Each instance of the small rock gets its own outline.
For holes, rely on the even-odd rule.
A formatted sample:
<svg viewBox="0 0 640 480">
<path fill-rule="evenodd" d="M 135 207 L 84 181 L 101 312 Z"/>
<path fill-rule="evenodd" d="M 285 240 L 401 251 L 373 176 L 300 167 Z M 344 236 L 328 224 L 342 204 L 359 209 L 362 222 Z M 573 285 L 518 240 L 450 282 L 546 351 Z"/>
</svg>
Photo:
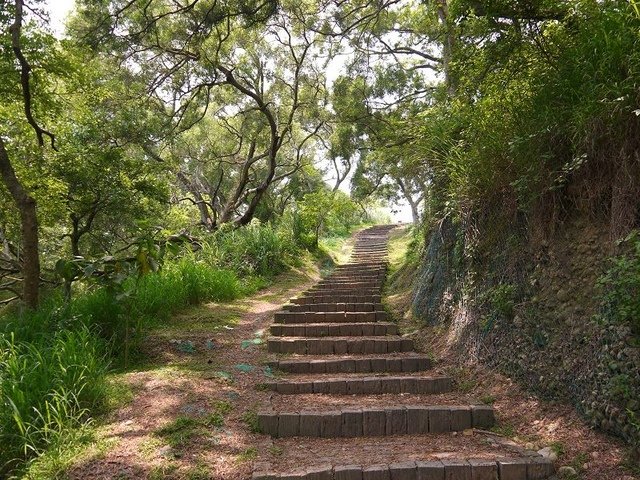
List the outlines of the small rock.
<svg viewBox="0 0 640 480">
<path fill-rule="evenodd" d="M 562 479 L 564 475 L 565 476 L 573 476 L 577 475 L 577 474 L 576 470 L 572 467 L 568 466 L 563 466 L 558 469 L 558 476 L 559 474 Z"/>
<path fill-rule="evenodd" d="M 525 449 L 528 450 L 535 450 L 535 447 L 533 443 L 526 443 L 525 445 Z"/>
<path fill-rule="evenodd" d="M 464 430 L 463 431 L 463 436 L 473 436 L 473 429 L 466 429 Z"/>
<path fill-rule="evenodd" d="M 558 457 L 557 453 L 550 447 L 546 447 L 536 452 L 540 455 L 545 458 L 547 458 L 551 460 L 552 461 L 556 461 Z"/>
<path fill-rule="evenodd" d="M 157 452 L 159 456 L 167 457 L 171 457 L 172 455 L 172 447 L 167 445 L 160 448 L 159 448 Z"/>
</svg>

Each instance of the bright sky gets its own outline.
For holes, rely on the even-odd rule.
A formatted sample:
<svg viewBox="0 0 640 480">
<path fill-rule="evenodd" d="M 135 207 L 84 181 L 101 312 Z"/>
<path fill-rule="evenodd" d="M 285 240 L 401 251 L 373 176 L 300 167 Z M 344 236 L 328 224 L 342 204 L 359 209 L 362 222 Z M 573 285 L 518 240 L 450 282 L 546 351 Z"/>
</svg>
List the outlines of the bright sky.
<svg viewBox="0 0 640 480">
<path fill-rule="evenodd" d="M 64 34 L 65 22 L 70 13 L 75 7 L 75 0 L 46 0 L 49 9 L 51 25 L 55 34 L 60 37 Z M 412 222 L 410 207 L 405 203 L 396 206 L 392 209 L 385 209 L 391 215 L 393 222 Z M 327 72 L 327 76 L 331 82 L 338 76 L 344 60 L 338 58 L 330 64 Z M 342 187 L 348 190 L 348 179 L 344 182 Z"/>
<path fill-rule="evenodd" d="M 51 25 L 56 35 L 61 36 L 64 32 L 64 23 L 71 10 L 75 7 L 75 0 L 47 0 L 46 3 L 48 7 L 50 15 Z"/>
</svg>

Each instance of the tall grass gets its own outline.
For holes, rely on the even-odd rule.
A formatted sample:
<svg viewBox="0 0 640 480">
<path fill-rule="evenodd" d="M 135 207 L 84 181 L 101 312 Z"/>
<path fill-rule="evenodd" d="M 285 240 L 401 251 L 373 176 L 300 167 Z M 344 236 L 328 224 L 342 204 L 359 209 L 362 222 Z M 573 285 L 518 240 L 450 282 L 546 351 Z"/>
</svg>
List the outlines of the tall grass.
<svg viewBox="0 0 640 480">
<path fill-rule="evenodd" d="M 42 337 L 33 342 L 17 341 L 14 335 L 0 336 L 0 443 L 0 473 L 9 471 L 21 462 L 62 443 L 80 426 L 87 422 L 90 412 L 99 410 L 104 404 L 107 389 L 105 378 L 108 366 L 104 342 L 85 326 L 80 326 L 75 330 L 63 330 L 56 333 L 48 340 Z"/>
<path fill-rule="evenodd" d="M 222 230 L 216 233 L 211 240 L 206 244 L 204 253 L 211 262 L 233 270 L 244 276 L 270 276 L 286 270 L 295 259 L 300 250 L 293 233 L 293 228 L 284 223 L 279 228 L 257 222 L 253 222 L 244 228 L 228 231 Z"/>
</svg>

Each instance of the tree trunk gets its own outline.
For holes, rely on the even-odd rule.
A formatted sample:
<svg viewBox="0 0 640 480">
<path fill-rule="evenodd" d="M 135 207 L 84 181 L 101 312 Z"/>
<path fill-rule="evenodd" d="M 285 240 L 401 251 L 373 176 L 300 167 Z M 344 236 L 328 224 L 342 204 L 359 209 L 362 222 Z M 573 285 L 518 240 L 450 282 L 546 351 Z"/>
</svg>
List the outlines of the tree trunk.
<svg viewBox="0 0 640 480">
<path fill-rule="evenodd" d="M 72 213 L 71 217 L 72 225 L 72 231 L 70 235 L 69 235 L 72 254 L 73 256 L 77 257 L 81 256 L 79 248 L 79 244 L 81 235 L 79 229 L 79 220 Z"/>
<path fill-rule="evenodd" d="M 413 224 L 417 226 L 420 222 L 420 216 L 418 208 L 418 206 L 415 202 L 411 201 L 410 200 L 410 204 L 412 215 Z"/>
<path fill-rule="evenodd" d="M 449 17 L 449 8 L 447 0 L 438 0 L 438 5 L 437 9 L 439 19 L 445 30 L 445 33 L 443 43 L 443 53 L 442 58 L 445 81 L 449 95 L 454 95 L 456 91 L 456 82 L 452 75 L 450 66 L 452 58 L 455 40 L 453 26 Z"/>
<path fill-rule="evenodd" d="M 3 140 L 0 135 L 0 174 L 4 183 L 11 195 L 19 211 L 21 223 L 22 243 L 23 300 L 27 307 L 34 309 L 38 307 L 39 297 L 40 269 L 38 240 L 38 225 L 36 211 L 36 202 L 26 191 L 18 179 L 12 166 Z"/>
</svg>

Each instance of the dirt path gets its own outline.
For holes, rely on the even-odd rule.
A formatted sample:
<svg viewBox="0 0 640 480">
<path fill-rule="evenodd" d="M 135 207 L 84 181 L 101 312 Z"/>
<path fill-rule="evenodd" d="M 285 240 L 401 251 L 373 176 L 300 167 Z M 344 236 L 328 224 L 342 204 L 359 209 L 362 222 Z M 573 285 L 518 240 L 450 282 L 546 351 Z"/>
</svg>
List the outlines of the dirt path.
<svg viewBox="0 0 640 480">
<path fill-rule="evenodd" d="M 73 479 L 240 479 L 249 477 L 253 459 L 261 452 L 268 452 L 273 443 L 268 437 L 250 432 L 258 405 L 269 401 L 270 393 L 255 388 L 274 375 L 262 365 L 267 358 L 263 345 L 257 343 L 265 327 L 271 323 L 273 314 L 286 301 L 318 280 L 320 272 L 295 270 L 278 277 L 272 286 L 251 298 L 239 300 L 229 304 L 209 304 L 197 307 L 175 318 L 167 328 L 154 333 L 145 343 L 150 364 L 146 370 L 127 374 L 125 378 L 135 391 L 134 399 L 125 407 L 116 412 L 100 433 L 104 454 L 97 454 L 76 466 L 68 475 Z"/>
</svg>

